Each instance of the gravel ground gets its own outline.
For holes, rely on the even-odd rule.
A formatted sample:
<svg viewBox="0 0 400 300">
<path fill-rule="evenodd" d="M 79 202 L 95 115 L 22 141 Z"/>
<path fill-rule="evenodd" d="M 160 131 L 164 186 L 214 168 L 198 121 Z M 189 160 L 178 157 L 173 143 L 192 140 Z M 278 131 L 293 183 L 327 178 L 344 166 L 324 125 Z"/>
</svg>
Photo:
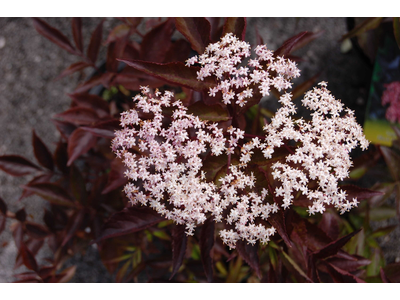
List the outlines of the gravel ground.
<svg viewBox="0 0 400 300">
<path fill-rule="evenodd" d="M 78 74 L 57 81 L 53 80 L 70 64 L 77 61 L 75 57 L 59 48 L 37 33 L 33 27 L 31 18 L 0 18 L 0 105 L 0 155 L 9 154 L 19 154 L 35 162 L 31 145 L 32 129 L 38 134 L 49 147 L 52 152 L 58 139 L 58 133 L 50 121 L 51 116 L 64 110 L 69 106 L 69 97 L 65 94 L 72 91 L 81 79 Z M 255 44 L 255 28 L 258 28 L 260 34 L 269 48 L 275 49 L 286 39 L 301 31 L 313 31 L 324 30 L 324 34 L 311 44 L 294 54 L 302 57 L 306 60 L 298 64 L 305 79 L 322 72 L 319 80 L 327 81 L 333 94 L 356 112 L 358 120 L 362 125 L 372 69 L 353 50 L 344 54 L 340 50 L 339 38 L 347 31 L 345 18 L 248 18 L 247 39 L 251 44 Z M 7 203 L 9 210 L 14 211 L 24 206 L 31 218 L 37 222 L 41 221 L 45 201 L 37 197 L 30 197 L 17 204 L 17 200 L 21 193 L 19 186 L 25 183 L 28 179 L 11 177 L 0 171 L 0 195 Z M 109 282 L 113 280 L 99 260 L 95 249 L 90 249 L 86 254 L 75 258 L 70 263 L 78 264 L 78 271 L 73 282 Z M 13 274 L 25 269 L 13 270 L 16 249 L 9 230 L 10 223 L 8 221 L 6 230 L 0 236 L 0 282 L 13 282 Z M 381 241 L 387 262 L 393 262 L 399 258 L 400 240 L 399 229 Z M 57 28 L 71 38 L 70 18 L 43 18 L 47 22 Z M 86 42 L 88 35 L 99 22 L 100 18 L 84 18 L 83 23 L 83 32 Z M 110 28 L 115 20 L 106 19 L 105 28 Z M 49 253 L 45 249 L 38 254 L 42 259 Z"/>
</svg>

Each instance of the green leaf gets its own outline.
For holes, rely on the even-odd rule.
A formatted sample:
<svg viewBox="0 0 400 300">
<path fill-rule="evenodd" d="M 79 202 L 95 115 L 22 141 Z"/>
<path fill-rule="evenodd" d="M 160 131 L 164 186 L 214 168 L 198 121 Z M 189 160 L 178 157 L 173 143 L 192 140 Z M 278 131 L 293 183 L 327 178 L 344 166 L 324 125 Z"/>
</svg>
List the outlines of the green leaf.
<svg viewBox="0 0 400 300">
<path fill-rule="evenodd" d="M 399 181 L 400 179 L 400 156 L 391 149 L 387 147 L 381 145 L 380 149 L 382 154 L 389 169 L 390 173 L 395 181 Z"/>
<path fill-rule="evenodd" d="M 396 209 L 392 207 L 386 206 L 379 206 L 381 207 L 376 207 L 371 209 L 369 213 L 370 220 L 373 221 L 381 221 L 392 218 L 396 216 Z M 363 217 L 365 217 L 365 212 L 361 212 L 360 215 Z"/>
<path fill-rule="evenodd" d="M 393 19 L 393 23 L 394 35 L 399 48 L 400 48 L 400 18 L 398 17 L 394 17 Z"/>
<path fill-rule="evenodd" d="M 309 282 L 313 282 L 312 281 L 304 272 L 300 267 L 288 254 L 283 251 L 281 251 L 281 252 L 286 259 L 294 268 L 299 274 Z"/>
<path fill-rule="evenodd" d="M 373 252 L 369 258 L 371 261 L 371 262 L 367 267 L 367 276 L 376 276 L 380 274 L 380 267 L 383 267 L 384 265 L 384 260 L 381 251 L 378 249 L 374 249 Z"/>
<path fill-rule="evenodd" d="M 363 22 L 354 28 L 348 33 L 342 36 L 343 37 L 339 40 L 341 41 L 345 40 L 345 39 L 354 37 L 363 33 L 369 30 L 374 29 L 378 27 L 382 21 L 383 18 L 381 17 L 374 17 L 366 19 L 364 22 Z"/>
<path fill-rule="evenodd" d="M 397 226 L 398 225 L 391 225 L 393 226 L 388 226 L 380 228 L 374 231 L 370 236 L 374 238 L 381 237 L 388 234 L 394 230 Z"/>
</svg>

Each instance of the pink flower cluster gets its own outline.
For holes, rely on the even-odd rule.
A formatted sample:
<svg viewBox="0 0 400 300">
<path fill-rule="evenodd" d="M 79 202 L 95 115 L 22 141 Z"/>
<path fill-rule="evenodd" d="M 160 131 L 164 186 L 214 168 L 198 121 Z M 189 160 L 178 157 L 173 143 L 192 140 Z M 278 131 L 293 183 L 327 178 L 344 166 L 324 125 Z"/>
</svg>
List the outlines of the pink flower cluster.
<svg viewBox="0 0 400 300">
<path fill-rule="evenodd" d="M 236 99 L 235 103 L 242 107 L 247 103 L 247 99 L 253 97 L 253 88 L 257 87 L 263 96 L 268 96 L 271 86 L 275 87 L 279 92 L 292 87 L 291 79 L 300 76 L 300 72 L 295 63 L 287 59 L 280 57 L 274 59 L 272 51 L 267 49 L 266 45 L 260 45 L 255 48 L 256 59 L 249 59 L 247 66 L 241 66 L 243 59 L 250 56 L 250 45 L 247 43 L 238 39 L 229 32 L 219 42 L 211 44 L 206 48 L 205 53 L 197 57 L 195 56 L 187 60 L 186 66 L 188 66 L 198 63 L 202 66 L 196 77 L 201 81 L 205 78 L 213 75 L 220 81 L 217 86 L 209 89 L 209 95 L 214 97 L 220 90 L 223 97 L 223 104 L 229 104 Z M 274 71 L 276 75 L 272 75 Z"/>
<path fill-rule="evenodd" d="M 292 118 L 296 113 L 296 107 L 292 102 L 290 93 L 283 94 L 280 99 L 281 106 L 269 124 L 264 126 L 265 137 L 255 137 L 246 143 L 244 131 L 231 126 L 225 131 L 215 122 L 201 120 L 196 116 L 187 113 L 187 108 L 178 100 L 172 101 L 173 94 L 167 91 L 162 93 L 157 90 L 153 93 L 146 87 L 142 87 L 142 92 L 134 97 L 136 108 L 121 114 L 121 130 L 116 132 L 112 147 L 117 156 L 123 160 L 128 170 L 125 175 L 131 180 L 123 189 L 133 204 L 148 205 L 167 218 L 186 225 L 187 234 L 192 235 L 196 226 L 203 223 L 210 214 L 216 222 L 226 222 L 232 229 L 220 231 L 220 238 L 233 249 L 240 238 L 252 244 L 258 242 L 267 243 L 276 230 L 265 225 L 270 215 L 279 211 L 279 202 L 284 209 L 292 205 L 294 194 L 300 192 L 310 200 L 309 213 L 323 212 L 326 205 L 333 205 L 343 213 L 357 205 L 357 198 L 347 202 L 345 192 L 338 187 L 338 181 L 347 178 L 351 164 L 349 152 L 359 144 L 364 149 L 368 147 L 368 143 L 355 119 L 352 111 L 348 110 L 343 115 L 343 104 L 334 98 L 327 89 L 325 82 L 321 82 L 319 87 L 307 92 L 302 102 L 304 106 L 312 110 L 311 121 Z M 242 106 L 251 95 L 250 85 L 257 85 L 261 92 L 267 95 L 271 85 L 282 91 L 292 86 L 288 79 L 299 76 L 299 71 L 294 63 L 281 57 L 273 58 L 273 53 L 264 46 L 256 46 L 257 59 L 248 61 L 252 72 L 246 67 L 236 67 L 243 57 L 249 57 L 250 46 L 228 33 L 220 42 L 208 46 L 205 53 L 198 58 L 190 58 L 188 65 L 198 62 L 203 65 L 198 74 L 199 81 L 212 74 L 220 81 L 216 89 L 210 90 L 210 95 L 222 91 L 224 104 L 230 104 L 234 98 L 237 105 Z M 257 185 L 256 178 L 250 166 L 256 149 L 264 154 L 265 159 L 271 159 L 276 149 L 284 145 L 288 141 L 294 141 L 297 145 L 294 152 L 272 164 L 275 187 Z M 226 172 L 218 177 L 218 182 L 208 181 L 203 166 L 204 158 L 211 154 L 215 156 L 227 155 Z M 172 116 L 166 116 L 163 112 L 169 106 L 173 107 Z M 230 159 L 233 154 L 239 154 L 237 161 Z M 261 62 L 267 62 L 265 71 L 261 66 Z"/>
<path fill-rule="evenodd" d="M 400 123 L 400 82 L 396 81 L 385 85 L 386 89 L 383 93 L 382 96 L 382 105 L 390 104 L 386 111 L 386 117 L 389 121 L 394 123 L 396 122 Z"/>
</svg>

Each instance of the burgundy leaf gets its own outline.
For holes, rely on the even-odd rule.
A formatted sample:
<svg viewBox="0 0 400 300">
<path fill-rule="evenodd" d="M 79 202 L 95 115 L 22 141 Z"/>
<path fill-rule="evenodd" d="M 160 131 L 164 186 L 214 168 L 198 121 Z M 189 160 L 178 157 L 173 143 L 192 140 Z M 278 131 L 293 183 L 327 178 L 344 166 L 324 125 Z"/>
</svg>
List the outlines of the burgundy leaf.
<svg viewBox="0 0 400 300">
<path fill-rule="evenodd" d="M 367 199 L 371 197 L 382 195 L 384 194 L 384 193 L 380 191 L 376 191 L 364 188 L 362 188 L 352 185 L 344 185 L 340 187 L 346 192 L 347 196 L 347 200 L 352 200 L 353 198 L 357 198 L 358 200 L 362 200 Z"/>
<path fill-rule="evenodd" d="M 203 103 L 205 102 L 199 101 L 188 107 L 188 109 L 187 113 L 191 115 L 191 113 L 203 120 L 217 122 L 223 121 L 227 121 L 232 118 L 229 115 L 228 111 L 221 106 L 219 105 L 207 105 Z"/>
<path fill-rule="evenodd" d="M 47 266 L 40 268 L 40 270 L 38 271 L 38 275 L 44 280 L 49 277 L 54 276 L 56 270 L 55 266 Z"/>
<path fill-rule="evenodd" d="M 80 52 L 83 52 L 83 46 L 82 27 L 82 22 L 81 18 L 77 17 L 73 17 L 75 18 L 72 18 L 72 31 L 75 44 L 77 48 Z"/>
<path fill-rule="evenodd" d="M 38 18 L 32 18 L 35 29 L 42 35 L 60 47 L 64 49 L 72 54 L 78 54 L 76 50 L 71 44 L 67 37 L 65 36 L 59 31 L 48 24 L 42 20 Z"/>
<path fill-rule="evenodd" d="M 108 44 L 117 40 L 118 39 L 122 38 L 127 35 L 128 35 L 132 27 L 126 24 L 120 24 L 112 29 L 107 38 L 105 44 Z"/>
<path fill-rule="evenodd" d="M 308 32 L 302 32 L 290 38 L 283 43 L 281 47 L 274 51 L 274 55 L 277 56 L 286 56 L 290 54 L 293 48 L 294 47 L 298 44 L 307 33 Z"/>
<path fill-rule="evenodd" d="M 128 208 L 124 208 L 123 210 L 112 215 L 108 221 L 105 224 L 99 237 L 96 241 L 97 242 L 110 238 L 128 234 L 139 231 L 145 229 L 162 221 L 166 219 L 160 215 L 152 209 L 147 207 L 144 208 L 130 207 Z"/>
<path fill-rule="evenodd" d="M 209 17 L 205 18 L 207 19 L 211 26 L 211 31 L 210 35 L 211 41 L 209 42 L 217 42 L 219 39 L 221 35 L 222 31 L 222 26 L 220 26 L 220 17 Z"/>
<path fill-rule="evenodd" d="M 67 226 L 67 231 L 62 243 L 61 246 L 62 247 L 73 237 L 78 229 L 79 229 L 83 222 L 85 214 L 85 210 L 83 209 L 74 213 L 70 218 L 69 223 Z"/>
<path fill-rule="evenodd" d="M 68 282 L 72 279 L 76 272 L 77 266 L 72 266 L 70 267 L 69 267 L 64 270 L 59 274 L 58 275 L 59 277 L 58 282 L 60 283 L 64 283 Z"/>
<path fill-rule="evenodd" d="M 360 229 L 357 230 L 337 240 L 333 241 L 327 245 L 317 251 L 313 252 L 312 255 L 317 259 L 321 259 L 329 257 L 336 254 L 351 238 L 359 232 L 362 230 Z"/>
<path fill-rule="evenodd" d="M 17 222 L 12 224 L 11 229 L 14 241 L 17 248 L 19 250 L 23 241 L 24 232 L 23 231 L 23 224 L 19 222 Z"/>
<path fill-rule="evenodd" d="M 68 160 L 67 143 L 64 143 L 60 140 L 57 145 L 56 149 L 54 153 L 54 160 L 57 167 L 60 171 L 64 173 L 68 173 L 68 169 L 67 164 Z"/>
<path fill-rule="evenodd" d="M 34 239 L 43 239 L 49 235 L 50 233 L 45 226 L 32 222 L 29 221 L 25 223 L 25 226 L 27 234 Z"/>
<path fill-rule="evenodd" d="M 187 67 L 181 62 L 165 63 L 165 64 L 149 62 L 142 61 L 136 60 L 119 60 L 136 69 L 144 72 L 157 78 L 162 79 L 170 83 L 179 85 L 187 87 L 195 90 L 200 91 L 214 87 L 216 85 L 210 77 L 208 77 L 202 81 L 197 80 L 197 71 L 199 71 L 199 67 Z"/>
<path fill-rule="evenodd" d="M 43 142 L 36 134 L 34 130 L 32 132 L 32 142 L 33 146 L 34 154 L 38 162 L 44 167 L 52 171 L 54 170 L 54 164 L 51 153 L 50 152 L 47 147 Z"/>
<path fill-rule="evenodd" d="M 92 66 L 92 65 L 86 62 L 80 61 L 72 64 L 66 69 L 57 77 L 56 76 L 55 80 L 58 80 L 64 77 L 74 73 L 81 70 L 85 69 L 87 67 Z"/>
<path fill-rule="evenodd" d="M 38 271 L 38 266 L 35 258 L 31 251 L 30 251 L 24 243 L 21 243 L 21 247 L 19 249 L 24 264 L 27 268 L 36 272 Z"/>
<path fill-rule="evenodd" d="M 22 176 L 30 174 L 36 172 L 40 170 L 40 168 L 23 157 L 18 155 L 2 155 L 4 156 L 0 156 L 0 169 L 9 174 L 13 176 Z"/>
<path fill-rule="evenodd" d="M 302 36 L 302 38 L 294 44 L 290 52 L 293 52 L 305 46 L 322 35 L 324 32 L 325 31 L 321 30 L 314 33 L 312 32 L 306 32 L 306 34 Z"/>
<path fill-rule="evenodd" d="M 212 251 L 214 244 L 214 239 L 215 223 L 212 217 L 209 217 L 204 223 L 201 230 L 199 243 L 201 254 L 201 259 L 205 272 L 208 282 L 212 282 L 213 276 L 213 258 Z"/>
<path fill-rule="evenodd" d="M 73 162 L 76 159 L 83 154 L 87 153 L 96 143 L 97 139 L 98 138 L 94 136 L 89 132 L 81 128 L 77 128 L 71 135 L 68 140 L 68 149 L 67 147 L 68 155 L 69 159 L 66 166 L 70 166 Z"/>
<path fill-rule="evenodd" d="M 381 280 L 382 278 L 383 283 L 391 283 L 391 282 L 387 277 L 382 267 L 380 269 Z"/>
<path fill-rule="evenodd" d="M 170 47 L 166 53 L 165 61 L 170 62 L 176 62 L 180 61 L 183 62 L 187 60 L 189 56 L 191 50 L 191 46 L 190 45 L 187 41 L 183 39 L 180 39 L 172 43 Z M 133 56 L 132 59 L 136 59 Z"/>
<path fill-rule="evenodd" d="M 85 179 L 79 169 L 78 169 L 73 163 L 70 168 L 70 172 L 69 181 L 70 186 L 69 187 L 73 197 L 74 197 L 76 201 L 84 205 L 86 204 L 87 198 L 86 183 Z"/>
<path fill-rule="evenodd" d="M 388 279 L 389 280 L 393 283 L 400 283 L 400 264 L 399 262 L 397 263 L 392 263 L 387 265 L 383 268 L 384 272 L 384 273 Z"/>
<path fill-rule="evenodd" d="M 292 243 L 290 240 L 286 229 L 285 220 L 284 214 L 282 210 L 279 210 L 277 213 L 273 214 L 268 218 L 268 222 L 276 229 L 278 233 L 284 241 L 285 243 L 288 247 L 292 247 Z"/>
<path fill-rule="evenodd" d="M 7 206 L 4 200 L 0 197 L 0 212 L 5 216 L 7 213 Z"/>
<path fill-rule="evenodd" d="M 54 214 L 50 211 L 45 208 L 44 211 L 43 220 L 46 225 L 51 231 L 55 231 L 56 227 L 56 223 L 55 221 Z"/>
<path fill-rule="evenodd" d="M 185 226 L 183 225 L 176 225 L 173 230 L 172 237 L 173 238 L 172 245 L 173 258 L 172 259 L 173 267 L 171 275 L 169 279 L 171 280 L 177 272 L 182 264 L 183 260 L 185 256 L 187 244 L 187 236 L 185 232 Z"/>
<path fill-rule="evenodd" d="M 257 254 L 258 248 L 258 242 L 254 245 L 252 245 L 243 240 L 239 240 L 236 244 L 236 248 L 239 254 L 254 271 L 256 271 L 258 277 L 261 279 L 261 273 L 260 269 L 258 253 Z"/>
<path fill-rule="evenodd" d="M 125 47 L 128 41 L 128 34 L 124 37 L 116 40 L 117 41 L 112 42 L 108 45 L 107 52 L 106 68 L 108 72 L 112 72 L 116 73 L 118 70 L 118 61 L 115 59 L 119 58 L 121 59 L 123 55 Z"/>
<path fill-rule="evenodd" d="M 58 130 L 63 138 L 67 140 L 71 134 L 77 127 L 76 125 L 70 123 L 55 119 L 53 119 L 51 120 Z"/>
<path fill-rule="evenodd" d="M 6 219 L 7 219 L 6 215 L 5 215 L 1 213 L 0 214 L 0 234 L 4 231 L 6 223 Z"/>
<path fill-rule="evenodd" d="M 93 110 L 89 108 L 85 107 L 74 107 L 56 115 L 56 117 L 62 118 L 65 121 L 70 122 L 77 125 L 89 125 L 97 121 L 99 118 L 96 112 Z"/>
<path fill-rule="evenodd" d="M 175 20 L 175 25 L 177 30 L 183 34 L 190 43 L 193 50 L 194 50 L 201 55 L 210 42 L 210 38 L 211 26 L 209 22 L 206 18 L 202 17 L 176 17 Z"/>
<path fill-rule="evenodd" d="M 150 78 L 146 78 L 150 76 L 149 75 L 142 73 L 147 76 L 145 77 L 137 77 L 139 76 L 135 74 L 123 73 L 118 73 L 115 77 L 113 83 L 114 86 L 121 85 L 125 88 L 134 91 L 139 91 L 141 86 L 147 86 L 150 88 L 156 88 L 166 84 L 166 82 L 157 78 L 154 77 Z"/>
<path fill-rule="evenodd" d="M 382 146 L 380 146 L 380 149 L 382 154 L 389 169 L 389 171 L 395 181 L 399 181 L 400 179 L 400 155 L 399 155 L 390 148 Z"/>
<path fill-rule="evenodd" d="M 144 36 L 141 44 L 141 48 L 140 55 L 141 59 L 145 61 L 158 62 L 163 62 L 165 57 L 166 51 L 169 47 L 171 42 L 171 37 L 175 29 L 174 22 L 172 18 L 171 18 L 158 25 L 151 30 Z"/>
<path fill-rule="evenodd" d="M 26 247 L 29 249 L 33 256 L 36 256 L 37 254 L 44 244 L 44 240 L 42 239 L 35 239 L 29 238 L 25 243 Z M 14 269 L 16 269 L 24 264 L 21 253 L 18 253 L 15 264 Z"/>
<path fill-rule="evenodd" d="M 25 222 L 27 214 L 26 216 L 26 212 L 24 208 L 22 208 L 16 212 L 15 215 L 16 219 L 21 222 Z"/>
<path fill-rule="evenodd" d="M 109 105 L 106 100 L 105 100 L 99 96 L 86 93 L 77 93 L 73 94 L 69 94 L 69 95 L 73 101 L 73 103 L 80 107 L 85 107 L 94 110 L 97 114 L 101 118 L 109 115 L 110 109 L 109 110 Z"/>
<path fill-rule="evenodd" d="M 100 47 L 102 38 L 102 34 L 103 24 L 104 20 L 102 20 L 93 32 L 91 38 L 87 51 L 87 57 L 94 63 L 96 62 Z"/>
<path fill-rule="evenodd" d="M 31 191 L 40 196 L 46 200 L 54 204 L 64 206 L 68 206 L 73 207 L 75 205 L 72 200 L 67 191 L 58 185 L 54 183 L 48 182 L 43 182 L 41 183 L 37 183 L 25 185 L 24 188 Z"/>
<path fill-rule="evenodd" d="M 115 136 L 115 131 L 120 129 L 119 124 L 120 123 L 118 119 L 110 119 L 105 121 L 101 121 L 90 127 L 86 127 L 84 126 L 80 127 L 80 128 L 93 134 L 94 136 L 101 137 L 109 139 L 113 139 Z"/>
<path fill-rule="evenodd" d="M 336 240 L 339 236 L 339 227 L 338 218 L 336 214 L 330 211 L 326 211 L 322 216 L 322 219 L 318 226 L 322 230 L 333 240 Z"/>
<path fill-rule="evenodd" d="M 371 262 L 370 260 L 358 255 L 354 255 L 352 256 L 356 259 L 354 260 L 349 260 L 342 258 L 336 257 L 332 257 L 325 260 L 326 261 L 335 266 L 341 269 L 346 271 L 351 272 L 358 270 L 359 268 L 370 264 Z"/>
<path fill-rule="evenodd" d="M 82 93 L 86 92 L 92 88 L 94 87 L 102 84 L 104 80 L 104 78 L 109 76 L 109 74 L 107 73 L 101 73 L 95 75 L 77 87 L 74 91 L 74 93 Z"/>
<path fill-rule="evenodd" d="M 106 194 L 126 184 L 128 180 L 124 174 L 127 169 L 120 159 L 116 158 L 111 163 L 111 169 L 108 177 L 108 181 L 106 186 L 105 187 L 102 192 L 102 194 Z"/>
<path fill-rule="evenodd" d="M 364 283 L 366 282 L 362 280 L 356 276 L 331 264 L 322 262 L 326 265 L 326 266 L 333 279 L 337 282 L 344 283 Z"/>
<path fill-rule="evenodd" d="M 246 27 L 247 25 L 246 18 L 240 17 L 227 17 L 225 21 L 223 28 L 223 32 L 222 36 L 225 36 L 225 34 L 232 32 L 236 37 L 244 41 L 245 39 Z"/>
</svg>

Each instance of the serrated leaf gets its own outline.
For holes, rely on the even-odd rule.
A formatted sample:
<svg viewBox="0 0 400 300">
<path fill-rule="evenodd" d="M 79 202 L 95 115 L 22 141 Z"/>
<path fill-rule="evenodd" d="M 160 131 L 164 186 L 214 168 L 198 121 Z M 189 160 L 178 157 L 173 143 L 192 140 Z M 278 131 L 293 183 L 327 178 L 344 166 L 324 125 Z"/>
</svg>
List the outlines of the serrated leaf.
<svg viewBox="0 0 400 300">
<path fill-rule="evenodd" d="M 56 81 L 64 77 L 74 73 L 78 71 L 82 70 L 92 65 L 86 62 L 80 61 L 70 65 L 68 68 L 61 72 L 59 76 L 55 78 L 55 82 Z"/>
<path fill-rule="evenodd" d="M 239 39 L 244 41 L 245 40 L 245 36 L 247 23 L 246 18 L 242 17 L 227 17 L 225 20 L 223 27 L 223 31 L 222 36 L 226 36 L 224 35 L 231 32 Z"/>
<path fill-rule="evenodd" d="M 393 17 L 393 27 L 394 35 L 398 46 L 400 49 L 400 17 Z"/>
<path fill-rule="evenodd" d="M 173 230 L 172 235 L 172 255 L 173 253 L 172 262 L 172 272 L 170 277 L 169 280 L 171 280 L 178 271 L 182 263 L 185 256 L 187 245 L 187 236 L 185 232 L 185 226 L 183 225 L 176 225 Z"/>
<path fill-rule="evenodd" d="M 201 229 L 200 236 L 199 245 L 200 247 L 201 259 L 203 266 L 208 282 L 212 282 L 213 276 L 213 258 L 212 251 L 214 244 L 214 239 L 215 223 L 212 217 L 209 217 L 204 223 Z"/>
<path fill-rule="evenodd" d="M 21 156 L 17 155 L 2 155 L 4 156 L 0 156 L 0 169 L 9 174 L 13 176 L 22 176 L 34 173 L 35 172 L 40 171 L 40 168 L 25 158 Z"/>
<path fill-rule="evenodd" d="M 126 184 L 128 180 L 126 176 L 124 174 L 127 169 L 120 159 L 116 158 L 111 163 L 111 169 L 109 174 L 107 183 L 102 192 L 102 194 L 106 194 Z"/>
<path fill-rule="evenodd" d="M 56 115 L 54 116 L 62 119 L 65 121 L 78 125 L 90 125 L 94 123 L 99 120 L 99 118 L 96 112 L 92 109 L 85 107 L 74 107 Z"/>
<path fill-rule="evenodd" d="M 202 120 L 210 121 L 215 122 L 227 121 L 231 119 L 228 112 L 224 108 L 219 105 L 210 105 L 210 106 L 205 104 L 201 101 L 198 101 L 188 107 L 187 113 L 190 114 L 197 116 Z"/>
<path fill-rule="evenodd" d="M 99 117 L 103 117 L 108 116 L 110 112 L 109 105 L 104 99 L 99 96 L 91 94 L 85 93 L 76 93 L 72 94 L 69 94 L 69 95 L 73 101 L 73 103 L 80 107 L 85 107 L 91 109 L 96 112 Z"/>
<path fill-rule="evenodd" d="M 103 24 L 104 20 L 102 20 L 93 32 L 91 36 L 91 38 L 87 51 L 87 57 L 94 63 L 96 62 L 100 47 L 102 38 L 102 34 Z"/>
<path fill-rule="evenodd" d="M 75 206 L 72 200 L 67 191 L 60 186 L 54 183 L 48 182 L 44 182 L 40 183 L 36 183 L 25 185 L 24 188 L 31 191 L 40 196 L 46 200 L 54 204 L 58 205 L 71 207 Z"/>
<path fill-rule="evenodd" d="M 166 219 L 160 215 L 152 209 L 147 207 L 144 208 L 130 207 L 128 208 L 124 208 L 123 210 L 112 215 L 108 221 L 104 225 L 102 231 L 100 235 L 96 241 L 97 243 L 103 240 L 110 238 L 124 235 L 143 230 Z"/>
<path fill-rule="evenodd" d="M 252 245 L 243 240 L 239 240 L 236 244 L 236 249 L 245 262 L 256 272 L 257 276 L 261 279 L 261 273 L 258 254 L 257 252 L 258 250 L 258 242 L 254 245 Z"/>
<path fill-rule="evenodd" d="M 197 78 L 197 72 L 201 68 L 195 67 L 186 67 L 182 62 L 164 63 L 158 63 L 148 62 L 137 60 L 131 60 L 117 59 L 120 61 L 125 63 L 129 66 L 136 69 L 160 79 L 164 80 L 170 83 L 175 84 L 193 89 L 197 91 L 208 90 L 208 89 L 216 86 L 215 82 L 209 77 L 200 82 Z"/>
<path fill-rule="evenodd" d="M 68 38 L 59 31 L 44 21 L 38 18 L 32 18 L 34 28 L 42 35 L 60 47 L 72 54 L 77 54 L 77 52 L 68 39 Z"/>
<path fill-rule="evenodd" d="M 109 34 L 105 42 L 105 44 L 108 44 L 117 40 L 118 39 L 122 38 L 128 34 L 130 32 L 131 28 L 129 25 L 125 24 L 120 24 L 113 28 Z"/>
<path fill-rule="evenodd" d="M 312 253 L 312 256 L 317 259 L 321 259 L 329 257 L 334 255 L 355 235 L 362 230 L 360 229 L 357 230 L 337 240 L 333 241 L 322 248 Z"/>
<path fill-rule="evenodd" d="M 27 221 L 29 222 L 25 222 L 25 228 L 28 235 L 34 239 L 43 239 L 47 237 L 50 233 L 45 226 L 33 222 Z"/>
<path fill-rule="evenodd" d="M 211 26 L 209 22 L 206 18 L 200 17 L 179 17 L 175 18 L 175 27 L 179 32 L 183 34 L 190 43 L 193 50 L 194 50 L 201 55 L 210 42 L 210 36 Z"/>
<path fill-rule="evenodd" d="M 72 24 L 71 22 L 73 36 L 75 44 L 77 48 L 80 52 L 83 52 L 83 46 L 82 27 L 82 22 L 81 18 L 77 17 L 73 17 L 75 18 L 72 18 Z"/>
<path fill-rule="evenodd" d="M 67 166 L 70 166 L 73 162 L 76 159 L 83 154 L 87 153 L 96 143 L 97 139 L 98 138 L 94 136 L 89 132 L 81 128 L 77 128 L 71 135 L 68 140 L 68 149 L 67 147 L 68 154 L 69 160 L 68 158 Z"/>
<path fill-rule="evenodd" d="M 277 56 L 285 56 L 289 55 L 292 51 L 293 48 L 299 43 L 300 43 L 303 37 L 306 36 L 307 32 L 302 32 L 288 39 L 283 43 L 281 47 L 274 51 L 274 55 Z"/>
<path fill-rule="evenodd" d="M 163 62 L 165 57 L 166 52 L 169 47 L 171 43 L 171 38 L 173 33 L 175 29 L 174 22 L 172 18 L 171 18 L 153 28 L 143 37 L 140 50 L 140 54 L 141 60 L 145 61 L 158 62 Z"/>
<path fill-rule="evenodd" d="M 43 142 L 36 134 L 34 130 L 32 132 L 32 142 L 33 146 L 34 154 L 38 162 L 44 167 L 52 171 L 54 170 L 54 164 L 51 153 L 50 152 L 47 147 Z"/>
<path fill-rule="evenodd" d="M 370 17 L 372 18 L 368 18 L 364 21 L 358 25 L 349 32 L 347 34 L 343 35 L 340 41 L 342 41 L 348 38 L 351 38 L 361 34 L 369 30 L 374 29 L 378 27 L 382 21 L 383 17 Z"/>
</svg>

